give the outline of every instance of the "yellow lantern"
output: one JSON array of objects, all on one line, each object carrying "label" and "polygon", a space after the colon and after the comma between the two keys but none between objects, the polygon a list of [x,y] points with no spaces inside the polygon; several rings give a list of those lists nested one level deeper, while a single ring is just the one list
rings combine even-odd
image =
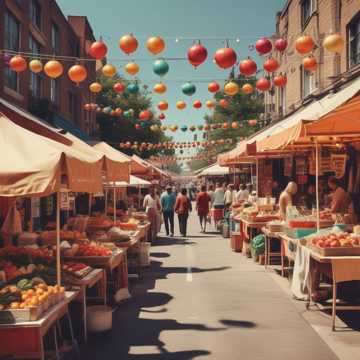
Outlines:
[{"label": "yellow lantern", "polygon": [[167,90],[167,89],[166,85],[162,83],[159,83],[154,86],[153,91],[158,94],[162,94],[166,92]]},{"label": "yellow lantern", "polygon": [[239,92],[239,88],[238,84],[232,81],[225,85],[224,90],[225,94],[230,95],[228,96],[233,96],[237,94]]},{"label": "yellow lantern", "polygon": [[213,101],[209,100],[206,102],[206,106],[210,109],[215,107],[215,103]]},{"label": "yellow lantern", "polygon": [[126,63],[125,70],[128,74],[129,74],[133,76],[137,74],[139,71],[139,67],[135,62],[131,62],[127,64]]},{"label": "yellow lantern", "polygon": [[63,67],[61,63],[59,61],[55,60],[50,60],[45,64],[44,69],[45,74],[51,78],[55,78],[53,79],[60,77],[63,73]]},{"label": "yellow lantern", "polygon": [[342,49],[343,51],[344,43],[344,39],[338,34],[333,34],[326,36],[326,37],[323,42],[323,46],[324,46],[326,50],[332,53],[341,53]]},{"label": "yellow lantern", "polygon": [[41,72],[43,68],[43,65],[41,61],[36,59],[32,59],[29,64],[29,68],[33,73],[37,74]]},{"label": "yellow lantern", "polygon": [[101,83],[96,82],[92,83],[89,87],[90,92],[94,93],[98,93],[102,91],[102,85],[100,84]]},{"label": "yellow lantern", "polygon": [[177,109],[182,110],[186,108],[186,103],[183,101],[178,101],[176,104]]},{"label": "yellow lantern", "polygon": [[116,73],[117,72],[116,67],[110,64],[107,64],[103,66],[102,71],[103,75],[107,77],[113,77]]},{"label": "yellow lantern", "polygon": [[154,55],[161,53],[165,48],[165,44],[164,40],[161,37],[157,36],[153,36],[155,37],[150,37],[147,41],[146,45],[148,50]]}]

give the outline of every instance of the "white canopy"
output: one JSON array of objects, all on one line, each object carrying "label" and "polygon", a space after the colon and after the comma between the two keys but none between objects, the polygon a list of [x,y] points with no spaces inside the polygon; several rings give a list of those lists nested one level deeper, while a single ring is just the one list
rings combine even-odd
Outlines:
[{"label": "white canopy", "polygon": [[130,182],[128,183],[124,181],[114,182],[109,182],[105,184],[105,187],[112,187],[110,188],[117,187],[121,187],[119,188],[128,187],[147,187],[151,186],[151,182],[145,180],[140,178],[133,175],[130,175]]},{"label": "white canopy", "polygon": [[201,171],[197,176],[199,177],[206,176],[218,176],[227,175],[231,173],[229,167],[222,167],[218,164],[214,164]]}]

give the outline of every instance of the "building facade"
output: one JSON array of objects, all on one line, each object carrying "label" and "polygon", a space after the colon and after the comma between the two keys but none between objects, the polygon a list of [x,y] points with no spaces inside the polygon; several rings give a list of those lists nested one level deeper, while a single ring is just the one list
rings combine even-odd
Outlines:
[{"label": "building facade", "polygon": [[3,49],[0,65],[0,97],[9,102],[33,113],[53,124],[59,123],[80,129],[90,136],[95,135],[97,126],[95,114],[84,111],[83,104],[95,101],[94,95],[89,92],[88,86],[96,77],[95,62],[86,62],[88,79],[79,85],[74,84],[67,76],[67,69],[75,64],[74,60],[61,60],[64,67],[64,74],[56,80],[51,79],[42,73],[36,74],[26,71],[18,74],[9,69],[8,63],[10,56],[5,50],[18,51],[24,53],[66,56],[81,58],[86,57],[87,49],[95,39],[90,25],[86,17],[76,16],[65,17],[55,0],[0,0],[0,49]]},{"label": "building facade", "polygon": [[[288,49],[282,54],[277,51],[274,55],[281,64],[277,73],[281,72],[287,75],[287,85],[283,88],[275,88],[265,95],[265,113],[272,121],[276,121],[293,112],[313,99],[319,98],[330,91],[336,91],[337,87],[347,82],[352,78],[360,75],[360,0],[288,0],[281,12],[277,13],[275,39],[280,37],[288,40]],[[303,34],[310,35],[314,40],[316,45],[312,55],[316,58],[318,66],[315,72],[306,72],[302,66],[302,60],[304,56],[297,53],[294,47],[295,40]],[[340,33],[346,44],[341,54],[331,54],[322,45],[324,38],[331,33]]]}]

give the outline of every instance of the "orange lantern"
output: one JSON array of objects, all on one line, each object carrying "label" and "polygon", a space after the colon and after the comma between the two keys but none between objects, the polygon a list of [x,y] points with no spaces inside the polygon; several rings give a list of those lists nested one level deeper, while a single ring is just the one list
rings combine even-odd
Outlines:
[{"label": "orange lantern", "polygon": [[116,74],[117,70],[116,67],[110,64],[107,64],[103,66],[102,71],[103,75],[107,77],[112,77]]},{"label": "orange lantern", "polygon": [[314,41],[311,36],[305,35],[303,35],[296,39],[295,43],[295,47],[297,51],[301,54],[305,54],[311,52],[313,49],[315,45]]},{"label": "orange lantern", "polygon": [[177,109],[182,110],[186,108],[186,103],[183,101],[178,101],[176,104]]},{"label": "orange lantern", "polygon": [[59,61],[55,60],[50,60],[45,64],[44,69],[45,74],[51,78],[56,78],[60,77],[63,73],[63,67],[61,63]]},{"label": "orange lantern", "polygon": [[162,101],[158,103],[158,108],[159,110],[164,111],[168,109],[168,103],[166,101]]},{"label": "orange lantern", "polygon": [[87,103],[85,104],[84,104],[83,108],[85,109],[83,110],[90,111],[92,110],[91,104]]},{"label": "orange lantern", "polygon": [[166,92],[167,90],[167,89],[166,85],[162,83],[159,83],[154,86],[153,91],[158,94],[162,94]]},{"label": "orange lantern", "polygon": [[215,107],[215,103],[213,101],[209,100],[206,102],[206,106],[210,109]]},{"label": "orange lantern", "polygon": [[225,99],[221,99],[219,102],[219,105],[224,108],[227,108],[229,106],[229,102]]},{"label": "orange lantern", "polygon": [[239,87],[237,83],[232,81],[225,85],[224,90],[225,94],[232,96],[236,95],[239,91]]},{"label": "orange lantern", "polygon": [[100,40],[101,41],[96,41],[92,43],[89,49],[89,55],[95,59],[100,60],[106,56],[107,52],[107,46]]},{"label": "orange lantern", "polygon": [[303,66],[306,71],[311,72],[315,71],[317,68],[317,62],[316,58],[312,56],[307,56],[309,57],[305,57],[302,62]]},{"label": "orange lantern", "polygon": [[250,119],[252,120],[248,120],[248,124],[251,126],[256,126],[257,122],[257,119]]},{"label": "orange lantern", "polygon": [[102,91],[102,85],[100,83],[96,82],[95,82],[91,84],[90,84],[89,88],[90,92],[94,93],[98,93]]},{"label": "orange lantern", "polygon": [[224,122],[226,123],[223,123],[222,127],[224,130],[228,129],[228,123]]},{"label": "orange lantern", "polygon": [[148,39],[146,45],[147,49],[154,55],[156,55],[162,52],[165,48],[165,43],[163,39],[161,37],[157,36],[153,36]]},{"label": "orange lantern", "polygon": [[234,122],[231,123],[232,130],[233,129],[237,129],[238,127],[238,123],[234,121]]},{"label": "orange lantern", "polygon": [[18,55],[12,57],[9,63],[10,69],[18,73],[21,72],[25,71],[27,68],[27,64],[26,60],[22,57]]},{"label": "orange lantern", "polygon": [[119,46],[122,51],[129,55],[130,54],[136,51],[138,47],[138,42],[136,38],[131,34],[127,34],[127,35],[122,36],[119,41]]},{"label": "orange lantern", "polygon": [[252,85],[248,83],[244,84],[242,87],[242,91],[246,94],[252,94],[254,90]]},{"label": "orange lantern", "polygon": [[139,71],[139,67],[135,62],[131,62],[127,64],[126,63],[125,70],[128,74],[129,74],[133,76],[137,74]]},{"label": "orange lantern", "polygon": [[42,71],[43,67],[43,65],[41,61],[36,59],[34,59],[30,61],[29,66],[30,71],[31,71],[36,74],[40,73]]},{"label": "orange lantern", "polygon": [[76,82],[74,83],[79,83],[83,81],[87,78],[87,71],[85,67],[80,65],[73,65],[68,71],[68,75],[71,81]]}]

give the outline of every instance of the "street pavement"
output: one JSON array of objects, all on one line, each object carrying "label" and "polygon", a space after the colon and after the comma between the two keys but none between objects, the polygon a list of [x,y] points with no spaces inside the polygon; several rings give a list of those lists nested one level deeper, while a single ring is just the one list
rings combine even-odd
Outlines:
[{"label": "street pavement", "polygon": [[189,230],[187,239],[177,236],[167,239],[162,232],[157,242],[151,249],[151,267],[145,271],[143,279],[136,282],[131,290],[133,297],[119,306],[113,316],[113,332],[90,337],[89,343],[82,352],[82,359],[110,360],[115,359],[148,360],[185,360],[192,359],[243,360],[337,360],[335,355],[304,318],[305,306],[296,306],[289,296],[261,266],[239,254],[231,251],[228,239],[223,239],[210,225],[208,234],[201,234],[196,215],[192,214],[189,220]]}]

